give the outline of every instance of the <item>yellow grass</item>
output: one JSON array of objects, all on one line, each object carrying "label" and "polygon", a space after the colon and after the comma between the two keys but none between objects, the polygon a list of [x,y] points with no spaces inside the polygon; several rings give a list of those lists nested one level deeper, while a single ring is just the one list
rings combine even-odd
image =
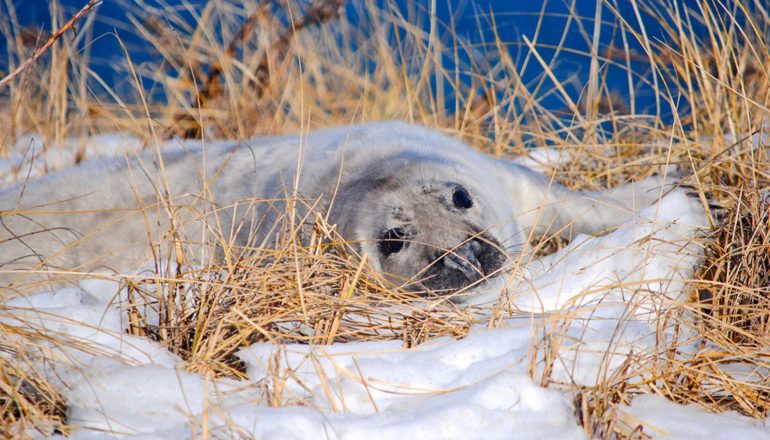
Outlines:
[{"label": "yellow grass", "polygon": [[[135,10],[130,24],[152,49],[153,62],[136,65],[128,48],[122,68],[130,90],[113,90],[91,70],[92,61],[84,47],[93,16],[82,19],[77,37],[59,38],[41,58],[0,90],[0,160],[25,155],[0,177],[4,181],[24,181],[31,170],[41,173],[89,160],[87,151],[51,152],[66,138],[84,139],[93,134],[119,131],[137,136],[147,149],[174,135],[235,139],[383,119],[403,119],[442,129],[489,153],[504,157],[528,154],[528,146],[553,145],[571,159],[549,170],[556,180],[575,189],[601,189],[677,166],[683,181],[712,211],[713,234],[700,238],[707,257],[689,286],[692,300],[659,320],[675,326],[695,327],[701,349],[692,356],[676,350],[688,340],[663,340],[654,353],[630,354],[625,365],[594,388],[552,383],[547,374],[536,379],[545,385],[575,388],[576,418],[590,436],[644,437],[643,429],[616,409],[638,393],[657,392],[677,402],[695,402],[712,411],[735,409],[753,417],[767,417],[770,395],[768,344],[770,340],[770,243],[767,192],[770,187],[770,163],[767,152],[770,17],[759,1],[700,2],[686,11],[672,1],[635,1],[637,16],[618,16],[612,1],[604,3],[600,17],[569,17],[585,28],[587,40],[597,42],[602,33],[616,32],[643,48],[593,46],[583,56],[591,77],[574,98],[575,85],[553,69],[561,52],[574,52],[568,41],[555,48],[542,46],[533,35],[511,45],[497,38],[482,45],[468,45],[449,25],[432,22],[428,14],[365,2],[356,5],[360,24],[337,15],[336,1],[288,2],[286,7],[267,7],[258,2],[217,0],[183,14],[170,10]],[[154,338],[185,359],[188,370],[237,377],[245,375],[232,353],[254,341],[294,341],[321,344],[354,340],[399,339],[408,347],[439,335],[464,336],[473,320],[473,310],[405,293],[384,282],[319,215],[281,223],[282,238],[274,248],[229,249],[224,262],[191,271],[175,270],[142,280],[126,278],[130,333]],[[27,427],[63,430],[61,399],[27,361],[35,357],[21,348],[45,336],[15,331],[14,343],[0,348],[14,357],[0,356],[0,427],[9,433]],[[14,65],[0,68],[5,74],[28,57],[51,36],[19,24],[12,11],[1,19]],[[546,365],[555,361],[560,332],[573,317],[565,314],[533,344],[533,358]],[[622,93],[608,88],[603,71],[606,64],[626,69],[631,87]],[[739,362],[761,373],[750,383],[733,378],[719,366]],[[641,83],[655,91],[656,107],[640,114],[634,84]],[[639,20],[642,15],[664,27],[665,39],[652,39]],[[72,14],[53,1],[51,6],[56,28]],[[524,82],[522,71],[536,65],[545,72],[533,82]],[[40,135],[34,144],[18,144],[16,138],[29,133]],[[548,96],[560,97],[563,109],[543,106]],[[294,227],[302,219],[313,225],[310,231]],[[149,309],[161,316],[158,323],[147,319]],[[494,30],[494,16],[482,19]],[[556,48],[555,60],[543,55]],[[595,18],[610,24],[594,27]]]}]

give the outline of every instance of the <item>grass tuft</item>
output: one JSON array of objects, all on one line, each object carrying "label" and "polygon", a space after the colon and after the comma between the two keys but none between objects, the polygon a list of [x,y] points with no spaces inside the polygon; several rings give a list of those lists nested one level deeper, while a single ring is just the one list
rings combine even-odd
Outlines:
[{"label": "grass tuft", "polygon": [[[66,418],[66,402],[58,390],[50,384],[45,375],[40,372],[38,360],[40,356],[34,354],[39,344],[39,338],[27,330],[0,322],[0,335],[3,339],[0,343],[0,432],[6,438],[34,438],[56,434],[68,435],[69,431]],[[0,314],[5,321],[7,310],[1,310]]]},{"label": "grass tuft", "polygon": [[281,225],[281,234],[275,246],[265,247],[230,248],[230,254],[217,261],[196,269],[182,268],[143,280],[126,282],[126,307],[129,318],[128,333],[149,337],[160,342],[183,358],[191,371],[244,378],[244,368],[234,354],[238,349],[256,342],[326,344],[354,341],[401,340],[406,348],[439,336],[463,337],[473,321],[472,310],[461,308],[444,298],[431,298],[402,290],[386,281],[336,233],[321,214],[303,219],[304,227],[292,227],[292,222],[285,220]]}]

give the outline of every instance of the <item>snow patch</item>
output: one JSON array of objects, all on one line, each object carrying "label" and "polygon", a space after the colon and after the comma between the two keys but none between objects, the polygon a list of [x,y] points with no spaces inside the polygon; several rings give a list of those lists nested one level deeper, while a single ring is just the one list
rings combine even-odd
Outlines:
[{"label": "snow patch", "polygon": [[[220,379],[184,371],[182,361],[155,341],[125,334],[127,319],[119,307],[121,296],[117,284],[87,279],[78,287],[16,298],[6,303],[2,323],[33,328],[73,343],[50,345],[50,350],[66,362],[46,365],[44,370],[67,399],[69,420],[75,427],[74,438],[92,438],[114,435],[148,438],[187,438],[199,436],[204,428],[216,436],[239,435],[270,439],[299,438],[387,439],[420,438],[582,438],[568,389],[539,387],[537,379],[543,375],[543,354],[532,349],[559,314],[571,313],[575,319],[565,327],[551,378],[568,383],[594,384],[621,364],[628,352],[654,349],[658,312],[681,301],[682,287],[701,254],[691,239],[704,220],[697,202],[676,191],[617,230],[601,237],[578,237],[568,248],[530,265],[518,279],[501,278],[467,300],[481,308],[478,323],[464,339],[438,338],[406,350],[399,341],[338,343],[329,346],[254,344],[237,352],[247,367],[248,381]],[[638,396],[623,412],[677,438],[702,435],[759,439],[770,435],[762,423],[734,414],[713,415],[695,407],[677,405],[657,396]],[[502,319],[494,329],[487,328],[485,311],[499,300],[511,310],[523,312]]]}]

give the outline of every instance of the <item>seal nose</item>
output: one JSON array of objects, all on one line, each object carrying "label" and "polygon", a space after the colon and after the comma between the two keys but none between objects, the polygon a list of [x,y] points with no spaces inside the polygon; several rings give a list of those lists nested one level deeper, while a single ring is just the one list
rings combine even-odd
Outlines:
[{"label": "seal nose", "polygon": [[435,249],[435,254],[431,255],[430,263],[419,284],[419,288],[423,288],[428,292],[436,292],[440,294],[450,293],[466,288],[495,273],[502,268],[507,260],[507,256],[496,239],[487,234],[478,233],[466,238],[459,246],[450,249],[442,248]]},{"label": "seal nose", "polygon": [[459,271],[469,280],[473,281],[478,279],[484,275],[482,264],[479,260],[480,255],[483,251],[481,244],[477,240],[472,240],[467,243],[453,250],[444,257],[444,265],[451,269]]}]

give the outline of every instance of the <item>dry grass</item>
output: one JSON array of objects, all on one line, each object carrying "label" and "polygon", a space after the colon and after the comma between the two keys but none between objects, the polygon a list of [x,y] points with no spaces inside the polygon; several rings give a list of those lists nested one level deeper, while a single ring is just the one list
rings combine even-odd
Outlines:
[{"label": "dry grass", "polygon": [[[35,361],[40,359],[39,344],[40,337],[27,329],[6,324],[0,323],[0,384],[0,432],[4,438],[26,438],[68,433],[65,401],[56,388],[51,385],[39,369],[40,364]],[[0,316],[5,321],[9,313],[4,307],[0,306]]]},{"label": "dry grass", "polygon": [[[172,134],[235,139],[333,125],[392,118],[410,120],[445,130],[498,157],[525,154],[532,145],[553,145],[569,159],[549,169],[558,182],[577,189],[600,189],[675,168],[704,203],[722,207],[711,237],[704,238],[705,261],[690,284],[694,300],[659,321],[696,332],[694,336],[662,340],[655,352],[632,354],[624,366],[596,387],[576,389],[577,417],[589,436],[645,437],[643,428],[623,418],[617,407],[642,392],[657,392],[677,402],[694,402],[716,412],[733,408],[753,417],[767,417],[770,394],[770,361],[767,354],[770,323],[770,225],[766,195],[770,184],[766,134],[770,93],[770,17],[759,1],[702,2],[686,11],[679,2],[637,1],[639,14],[661,25],[665,38],[653,39],[635,16],[617,16],[613,2],[604,3],[602,17],[570,17],[583,27],[586,42],[608,33],[622,36],[622,44],[606,47],[591,45],[582,54],[592,75],[575,99],[569,78],[560,78],[546,53],[571,50],[568,44],[547,48],[532,37],[522,39],[518,58],[500,38],[474,46],[423,14],[367,2],[355,5],[360,19],[356,24],[337,14],[339,1],[269,3],[218,0],[184,12],[135,7],[131,24],[152,50],[152,61],[136,65],[126,56],[127,91],[113,90],[89,68],[89,16],[76,37],[59,39],[41,59],[0,91],[0,157],[13,163],[2,180],[23,180],[31,165],[41,173],[88,159],[85,147],[70,155],[53,151],[62,139],[116,131],[133,134],[149,146]],[[471,311],[401,292],[381,280],[319,216],[311,218],[311,233],[284,225],[284,236],[276,247],[233,251],[226,265],[180,270],[128,284],[131,333],[156,338],[185,359],[190,370],[237,377],[245,374],[232,355],[237,348],[255,341],[296,341],[323,344],[348,340],[401,339],[407,347],[439,335],[463,336],[472,320]],[[11,357],[2,357],[2,424],[14,427],[20,417],[27,426],[50,423],[62,429],[60,400],[44,380]],[[49,36],[31,31],[11,15],[0,19],[15,64],[29,57]],[[608,65],[627,71],[629,87],[620,94],[604,81]],[[653,93],[657,106],[642,113],[638,105],[640,88]],[[37,133],[47,142],[31,147],[14,143],[24,133]],[[525,82],[523,72],[533,64],[545,72],[532,81]],[[534,347],[558,343],[559,334],[546,334]],[[55,26],[68,16],[52,1]],[[755,373],[750,379],[733,375],[736,366]],[[546,99],[556,96],[564,108],[546,107]],[[553,329],[563,329],[573,317],[565,316]],[[699,348],[694,354],[679,348],[695,343]],[[609,23],[595,28],[593,18]],[[561,244],[547,241],[540,248]]]},{"label": "dry grass", "polygon": [[770,316],[767,312],[770,308],[770,205],[767,195],[748,189],[737,193],[731,210],[713,234],[712,240],[706,250],[706,258],[694,283],[695,293],[704,312],[704,327],[720,327],[720,337],[745,347],[767,347],[770,343]]},{"label": "dry grass", "polygon": [[431,298],[398,290],[371,269],[366,258],[362,258],[340,238],[320,214],[299,223],[312,224],[311,228],[291,228],[291,222],[285,220],[276,247],[252,247],[232,250],[226,258],[227,264],[215,263],[193,270],[176,269],[162,277],[128,281],[126,305],[129,315],[129,333],[150,337],[159,341],[186,360],[188,370],[243,378],[242,366],[234,354],[238,349],[256,342],[328,344],[335,342],[400,339],[406,348],[439,336],[464,337],[473,321],[472,309],[458,307],[445,298]]}]

